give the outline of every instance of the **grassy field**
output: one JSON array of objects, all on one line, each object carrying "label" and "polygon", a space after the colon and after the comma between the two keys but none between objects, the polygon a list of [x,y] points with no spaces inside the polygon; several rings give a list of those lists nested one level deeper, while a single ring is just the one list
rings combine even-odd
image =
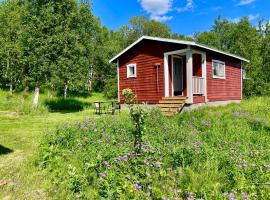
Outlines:
[{"label": "grassy field", "polygon": [[[100,93],[88,98],[76,98],[67,103],[60,99],[41,96],[41,105],[35,112],[31,108],[31,95],[24,99],[21,94],[16,94],[11,100],[6,93],[0,90],[0,199],[100,199],[104,198],[113,199],[182,199],[192,198],[215,199],[269,199],[270,189],[270,98],[255,98],[223,107],[205,108],[182,114],[170,118],[164,117],[157,111],[151,111],[146,123],[142,155],[134,155],[131,150],[133,142],[132,133],[134,127],[126,113],[114,117],[108,116],[96,117],[91,110],[90,102],[104,99]],[[59,102],[66,104],[61,109],[71,106],[75,109],[59,110]],[[80,108],[82,104],[84,109],[79,112]]]},{"label": "grassy field", "polygon": [[[46,184],[46,178],[42,178],[42,173],[39,173],[32,165],[32,155],[35,153],[41,138],[44,133],[62,124],[69,122],[79,121],[94,115],[91,108],[78,112],[73,109],[71,111],[67,110],[56,112],[50,112],[45,108],[44,103],[46,101],[52,101],[56,98],[49,98],[43,94],[41,96],[41,106],[33,112],[32,109],[32,93],[24,99],[23,98],[22,94],[14,94],[11,100],[8,93],[0,90],[0,199],[37,199],[46,197],[46,191],[43,190],[42,184]],[[83,103],[90,103],[96,100],[106,100],[102,94],[96,93],[92,97],[86,98],[75,98],[76,101]]]}]

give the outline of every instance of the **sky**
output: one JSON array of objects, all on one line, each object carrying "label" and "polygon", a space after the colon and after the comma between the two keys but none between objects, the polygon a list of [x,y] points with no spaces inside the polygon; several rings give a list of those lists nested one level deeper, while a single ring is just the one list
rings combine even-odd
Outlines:
[{"label": "sky", "polygon": [[95,15],[99,17],[103,25],[111,29],[117,30],[123,25],[127,24],[129,19],[134,16],[143,15],[155,20],[169,25],[173,32],[189,36],[192,36],[195,32],[209,31],[216,17],[220,16],[234,22],[239,21],[242,17],[247,16],[253,25],[257,24],[259,19],[270,20],[270,0],[92,0],[92,9]]}]

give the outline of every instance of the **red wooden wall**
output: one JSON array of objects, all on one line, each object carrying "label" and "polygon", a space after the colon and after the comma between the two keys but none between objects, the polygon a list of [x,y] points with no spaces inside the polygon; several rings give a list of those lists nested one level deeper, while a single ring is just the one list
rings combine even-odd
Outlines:
[{"label": "red wooden wall", "polygon": [[[119,82],[120,90],[120,98],[121,102],[125,101],[122,95],[122,90],[126,88],[130,88],[134,91],[137,96],[137,102],[157,103],[164,95],[164,53],[166,52],[178,50],[186,48],[186,46],[182,45],[172,44],[154,41],[144,40],[131,49],[126,53],[119,58],[119,74],[120,84]],[[137,63],[137,78],[127,78],[127,65],[133,63]],[[158,71],[158,81],[157,78],[157,70],[154,65],[158,63],[160,64]],[[170,95],[171,93],[171,84],[170,86]],[[171,74],[169,79],[171,81]],[[169,57],[169,61],[171,60]]]},{"label": "red wooden wall", "polygon": [[[241,61],[221,54],[211,53],[207,53],[207,95],[208,101],[216,101],[237,100],[241,100],[241,92],[242,94],[241,87]],[[225,79],[217,79],[213,78],[212,67],[212,59],[217,60],[219,60],[225,62]]]},{"label": "red wooden wall", "polygon": [[[181,45],[155,41],[144,40],[124,54],[119,58],[120,100],[123,102],[122,90],[126,88],[131,88],[135,93],[137,97],[135,101],[139,102],[156,103],[164,96],[164,65],[163,61],[165,52],[178,50],[186,48],[186,45]],[[207,58],[207,101],[214,101],[237,100],[241,100],[241,61],[224,55],[208,51],[206,52]],[[214,79],[212,73],[212,59],[219,60],[225,62],[226,67],[225,75],[227,79]],[[193,76],[201,76],[202,74],[201,61],[202,63],[201,55],[197,54],[193,54],[193,60],[194,65],[193,72]],[[137,78],[127,78],[127,65],[133,63],[137,63]],[[205,102],[205,98],[202,96],[194,96],[194,103],[200,103]],[[185,56],[184,59],[184,95],[186,95],[186,77]],[[171,67],[169,67],[169,94],[172,95],[171,86]],[[157,70],[155,66],[158,62],[161,66]],[[169,56],[169,66],[171,66],[171,56]],[[159,77],[157,79],[157,72]]]}]

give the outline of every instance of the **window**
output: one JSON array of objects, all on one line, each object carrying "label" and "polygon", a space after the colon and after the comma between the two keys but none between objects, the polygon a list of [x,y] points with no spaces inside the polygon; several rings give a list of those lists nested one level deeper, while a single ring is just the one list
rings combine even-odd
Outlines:
[{"label": "window", "polygon": [[127,66],[127,78],[136,77],[136,64],[130,64],[128,65]]},{"label": "window", "polygon": [[215,60],[213,60],[212,63],[213,74],[213,78],[216,78],[225,79],[225,63],[221,61]]}]

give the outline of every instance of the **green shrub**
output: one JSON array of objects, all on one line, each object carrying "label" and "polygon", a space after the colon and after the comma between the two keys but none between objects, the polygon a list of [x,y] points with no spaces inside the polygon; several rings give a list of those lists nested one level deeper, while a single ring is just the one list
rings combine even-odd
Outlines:
[{"label": "green shrub", "polygon": [[39,151],[37,163],[45,172],[55,186],[52,194],[55,198],[64,199],[73,199],[77,198],[86,199],[185,199],[189,198],[218,199],[248,199],[269,199],[270,163],[270,115],[269,98],[258,98],[246,101],[240,105],[234,104],[224,107],[206,108],[182,114],[172,118],[163,117],[159,111],[151,111],[145,122],[146,128],[141,148],[141,152],[137,154],[131,151],[133,144],[133,137],[132,132],[134,128],[130,119],[126,114],[118,118],[112,117],[106,117],[95,119],[91,119],[75,124],[68,124],[45,136]]},{"label": "green shrub", "polygon": [[44,101],[44,105],[47,107],[49,111],[60,111],[73,112],[82,111],[85,107],[89,107],[90,105],[90,104],[77,100],[73,98],[65,98],[67,99],[61,98],[55,98],[51,99],[47,99]]}]

